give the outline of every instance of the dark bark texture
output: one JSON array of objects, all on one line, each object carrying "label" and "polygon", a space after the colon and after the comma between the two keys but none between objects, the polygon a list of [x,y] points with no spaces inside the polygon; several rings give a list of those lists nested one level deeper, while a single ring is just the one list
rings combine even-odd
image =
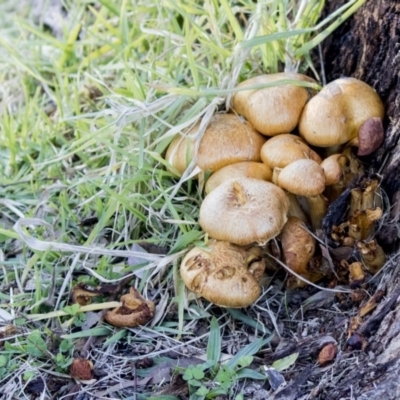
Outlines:
[{"label": "dark bark texture", "polygon": [[[349,20],[333,33],[322,45],[327,83],[342,76],[351,76],[362,80],[374,87],[381,97],[385,105],[386,113],[384,124],[386,132],[385,142],[379,150],[367,160],[371,164],[370,172],[379,172],[383,178],[382,186],[389,196],[394,210],[399,213],[398,203],[400,198],[400,88],[400,0],[367,0],[365,5]],[[400,280],[399,255],[394,255],[399,249],[398,241],[400,229],[398,218],[392,213],[392,224],[391,228],[395,235],[392,260],[382,274],[380,286],[386,289],[386,299],[371,317],[374,324],[365,327],[363,334],[369,337],[365,363],[356,368],[329,393],[331,399],[349,398],[368,399],[400,399],[399,371],[400,367]],[[327,0],[325,13],[329,14],[343,4],[346,0]]]},{"label": "dark bark texture", "polygon": [[[400,0],[367,0],[365,5],[357,11],[355,15],[332,34],[323,44],[323,52],[327,83],[342,76],[350,76],[363,80],[372,86],[380,95],[385,105],[386,111],[386,117],[384,123],[386,130],[386,137],[383,145],[370,160],[373,169],[380,172],[383,176],[383,186],[392,198],[400,187],[400,76]],[[344,0],[327,0],[326,13],[330,13],[344,3]]]}]

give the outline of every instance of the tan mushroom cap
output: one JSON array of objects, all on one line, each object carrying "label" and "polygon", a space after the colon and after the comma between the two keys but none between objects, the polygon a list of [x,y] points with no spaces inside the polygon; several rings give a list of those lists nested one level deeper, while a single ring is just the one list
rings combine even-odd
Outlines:
[{"label": "tan mushroom cap", "polygon": [[250,161],[244,161],[237,163],[231,164],[224,167],[215,172],[207,181],[205,187],[205,191],[207,194],[224,182],[230,179],[236,179],[242,177],[252,178],[267,181],[271,181],[272,175],[272,171],[266,164]]},{"label": "tan mushroom cap", "polygon": [[254,247],[248,250],[226,242],[210,240],[206,248],[202,248],[196,247],[187,253],[181,264],[180,271],[182,279],[187,287],[194,292],[200,295],[209,301],[222,307],[236,308],[247,307],[256,301],[260,294],[261,289],[258,282],[265,269],[265,262],[261,256],[261,249]]},{"label": "tan mushroom cap", "polygon": [[[268,88],[243,90],[236,92],[232,100],[232,108],[238,113],[242,115],[260,132],[266,135],[271,136],[292,131],[298,124],[302,110],[313,92],[311,89],[291,84],[267,87]],[[263,84],[267,84],[285,80],[294,80],[315,83],[313,79],[301,74],[291,73],[276,73],[262,75],[251,78],[239,84],[238,88],[250,87]]]},{"label": "tan mushroom cap", "polygon": [[109,311],[105,313],[104,318],[108,323],[117,327],[134,327],[146,324],[149,320],[153,318],[155,311],[155,304],[151,301],[144,299],[135,288],[131,287],[129,293],[121,296],[120,300],[123,304],[121,306]]},{"label": "tan mushroom cap", "polygon": [[200,208],[200,214],[199,223],[203,230],[215,239],[231,242],[240,245],[247,245],[254,242],[265,243],[279,234],[287,219],[289,203],[284,191],[272,183],[250,178],[240,178],[227,181],[223,183],[206,196]]},{"label": "tan mushroom cap", "polygon": [[319,164],[312,160],[302,159],[293,162],[281,170],[278,176],[278,183],[280,187],[294,194],[308,197],[320,195],[325,190],[325,177],[323,169],[321,168]]},{"label": "tan mushroom cap", "polygon": [[[242,161],[261,161],[260,154],[261,147],[265,142],[265,137],[258,132],[246,121],[234,114],[216,114],[212,118],[200,142],[196,158],[196,164],[204,171],[215,171],[227,165]],[[171,143],[166,154],[166,160],[182,174],[194,156],[195,140],[195,136],[200,125],[198,124],[190,130],[186,136],[178,135]]]},{"label": "tan mushroom cap", "polygon": [[327,85],[315,96],[308,102],[304,109],[300,119],[299,128],[300,135],[311,145],[322,147],[327,147],[339,145],[347,142],[357,137],[361,125],[370,119],[376,117],[383,118],[384,114],[384,109],[383,104],[379,96],[371,86],[355,78],[341,78],[331,82]]},{"label": "tan mushroom cap", "polygon": [[266,141],[266,142],[261,149],[261,160],[272,169],[276,167],[283,168],[294,161],[301,159],[310,159],[320,164],[322,161],[321,157],[306,144],[303,139],[298,136],[291,134],[280,134]]},{"label": "tan mushroom cap", "polygon": [[[174,137],[170,144],[168,148],[165,156],[165,160],[174,168],[179,176],[183,175],[186,169],[192,160],[194,156],[195,143],[195,139],[193,135],[195,131],[191,131],[191,134],[187,134],[184,136],[179,134]],[[171,169],[170,172],[176,172]]]},{"label": "tan mushroom cap", "polygon": [[347,157],[341,154],[333,154],[322,161],[320,165],[324,171],[326,182],[326,186],[329,186],[337,184],[343,179],[344,175],[344,170],[346,166],[349,162]]}]

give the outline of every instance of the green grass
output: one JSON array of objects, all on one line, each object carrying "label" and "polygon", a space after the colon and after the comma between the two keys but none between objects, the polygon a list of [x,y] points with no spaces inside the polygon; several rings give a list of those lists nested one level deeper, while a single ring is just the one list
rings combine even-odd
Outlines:
[{"label": "green grass", "polygon": [[[39,21],[34,21],[28,7],[11,0],[0,3],[0,307],[15,316],[18,332],[0,350],[0,386],[17,399],[26,396],[29,382],[43,375],[47,380],[55,373],[68,382],[68,368],[74,352],[81,348],[83,337],[100,337],[91,353],[93,362],[110,377],[109,386],[126,381],[129,376],[119,360],[109,354],[121,344],[120,332],[101,323],[82,330],[82,323],[89,314],[67,310],[70,290],[76,282],[86,282],[94,286],[104,283],[115,283],[128,276],[144,296],[155,300],[160,310],[142,338],[139,329],[127,331],[122,341],[132,346],[131,362],[143,358],[142,346],[150,347],[150,357],[164,354],[171,340],[178,349],[184,346],[192,351],[191,343],[206,355],[207,335],[197,337],[193,334],[200,325],[210,327],[210,315],[219,315],[221,327],[227,325],[222,350],[226,357],[229,338],[241,330],[260,338],[269,330],[253,311],[246,314],[210,308],[202,301],[193,302],[185,291],[178,272],[179,260],[186,248],[204,238],[197,223],[198,210],[202,197],[201,187],[190,179],[190,169],[179,182],[167,171],[163,153],[174,135],[201,119],[206,123],[217,109],[224,109],[237,82],[259,73],[286,70],[306,72],[320,79],[308,52],[366,1],[352,1],[325,21],[318,23],[324,1],[280,0],[265,2],[222,0],[206,0],[203,6],[194,0],[180,1],[128,1],[102,0],[95,6],[87,0],[66,1],[69,17],[64,19],[60,36],[56,37]],[[151,263],[138,273],[126,261],[129,256],[138,255],[129,248],[140,241],[166,248],[167,256],[147,256]],[[116,391],[121,398],[129,398],[132,389]],[[103,384],[97,380],[91,387],[96,391]],[[24,385],[17,383],[21,375]]]}]

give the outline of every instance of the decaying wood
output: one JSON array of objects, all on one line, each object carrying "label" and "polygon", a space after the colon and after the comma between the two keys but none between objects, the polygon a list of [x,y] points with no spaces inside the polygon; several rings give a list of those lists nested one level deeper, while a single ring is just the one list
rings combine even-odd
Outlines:
[{"label": "decaying wood", "polygon": [[[385,104],[386,114],[384,125],[386,132],[384,144],[373,156],[363,159],[371,165],[368,172],[382,175],[382,186],[388,195],[393,208],[390,222],[380,238],[392,246],[392,260],[380,276],[381,282],[386,288],[387,298],[359,329],[363,334],[371,335],[368,339],[369,344],[366,351],[365,365],[360,365],[343,379],[338,380],[337,385],[324,393],[323,398],[337,399],[342,398],[373,399],[400,399],[400,385],[398,381],[398,371],[400,367],[400,303],[398,299],[400,291],[400,279],[399,258],[393,255],[399,248],[400,227],[398,215],[393,215],[393,210],[399,210],[400,192],[400,39],[400,0],[367,0],[364,6],[349,20],[338,29],[323,43],[322,50],[327,82],[343,76],[350,76],[363,80],[376,89]],[[345,0],[327,0],[325,12],[327,15],[346,2]]]}]

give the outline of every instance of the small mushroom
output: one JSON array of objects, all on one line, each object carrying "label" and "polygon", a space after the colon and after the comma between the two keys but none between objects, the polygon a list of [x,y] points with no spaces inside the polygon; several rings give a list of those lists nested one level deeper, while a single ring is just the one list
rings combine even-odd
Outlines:
[{"label": "small mushroom", "polygon": [[93,297],[95,297],[101,295],[102,293],[98,290],[89,286],[82,282],[80,282],[73,287],[71,296],[72,298],[72,303],[77,303],[82,306],[84,306],[90,304]]},{"label": "small mushroom", "polygon": [[265,268],[265,261],[262,257],[260,248],[256,247],[246,249],[227,242],[222,241],[210,240],[205,248],[196,247],[189,251],[182,261],[180,269],[181,277],[188,289],[196,293],[213,303],[222,307],[235,308],[247,307],[256,301],[260,294],[261,290],[259,282]]},{"label": "small mushroom", "polygon": [[[321,278],[323,274],[314,274],[309,268],[309,263],[313,257],[315,252],[315,239],[306,229],[303,221],[295,217],[289,217],[289,218],[282,231],[280,238],[281,238],[283,257],[285,263],[289,269],[308,280],[313,282]],[[292,289],[304,286],[308,284],[295,276],[291,276],[286,284]]]},{"label": "small mushroom", "polygon": [[384,117],[384,109],[382,101],[374,89],[367,84],[354,78],[341,78],[331,82],[307,103],[300,118],[299,127],[300,135],[311,145],[322,147],[331,147],[353,141],[352,145],[359,145],[358,155],[366,155],[376,150],[382,142],[384,133],[379,121]]},{"label": "small mushroom", "polygon": [[72,378],[79,380],[91,380],[93,377],[93,368],[94,368],[93,364],[90,360],[83,358],[74,358],[72,363],[70,367],[70,374]]},{"label": "small mushroom", "polygon": [[344,174],[344,168],[348,161],[347,157],[340,154],[333,154],[322,161],[320,165],[324,171],[325,177],[325,186],[329,186],[337,184],[343,180]]},{"label": "small mushroom", "polygon": [[206,194],[210,193],[211,191],[224,182],[230,179],[236,179],[240,177],[244,177],[251,178],[268,181],[271,181],[272,177],[272,170],[268,166],[263,163],[256,162],[250,161],[245,161],[241,162],[228,165],[220,169],[213,174],[211,176],[207,181],[205,186],[205,190]]},{"label": "small mushroom", "polygon": [[204,171],[209,171],[213,172],[227,165],[243,161],[261,161],[260,154],[260,149],[265,142],[265,138],[253,128],[251,124],[234,114],[216,114],[212,118],[200,141],[199,148],[195,156],[195,144],[196,136],[200,124],[198,124],[185,135],[179,135],[173,139],[167,151],[165,158],[175,169],[181,176],[193,158],[196,157],[196,165]]},{"label": "small mushroom", "polygon": [[284,168],[280,170],[278,177],[278,185],[289,192],[297,195],[304,196],[307,200],[310,210],[310,216],[312,227],[316,229],[320,228],[322,219],[325,215],[327,210],[327,200],[321,195],[325,188],[325,177],[323,169],[314,160],[302,159],[293,162]]},{"label": "small mushroom", "polygon": [[199,222],[201,227],[212,238],[233,243],[239,245],[248,245],[255,242],[263,244],[278,235],[286,222],[289,206],[289,202],[283,190],[272,183],[250,178],[240,178],[226,181],[216,188],[206,196],[200,208],[200,215]]},{"label": "small mushroom", "polygon": [[294,161],[301,159],[310,159],[320,164],[322,161],[321,157],[307,145],[303,139],[298,136],[291,134],[280,134],[266,141],[266,142],[261,149],[261,160],[272,169],[276,168],[283,168],[285,167]]},{"label": "small mushroom", "polygon": [[326,195],[329,199],[332,202],[337,199],[356,177],[362,176],[364,174],[364,170],[363,166],[358,158],[354,156],[351,147],[347,147],[341,154],[334,154],[326,158],[320,165],[324,170],[326,178],[326,187],[327,185]]},{"label": "small mushroom", "polygon": [[[241,90],[235,93],[232,100],[232,107],[237,113],[242,115],[260,132],[269,136],[273,136],[294,130],[297,125],[304,106],[310,97],[313,91],[311,89],[293,84],[280,84],[279,81],[292,80],[304,82],[316,83],[313,79],[301,74],[291,73],[276,73],[274,74],[266,74],[254,77],[242,82],[238,86]],[[243,90],[243,88],[252,87],[264,84],[275,84],[277,85],[258,89]]]},{"label": "small mushroom", "polygon": [[134,327],[146,324],[154,315],[155,309],[155,305],[154,303],[143,298],[136,289],[131,287],[129,293],[122,296],[120,300],[122,302],[121,306],[108,312],[104,315],[104,319],[109,323],[117,327]]}]

